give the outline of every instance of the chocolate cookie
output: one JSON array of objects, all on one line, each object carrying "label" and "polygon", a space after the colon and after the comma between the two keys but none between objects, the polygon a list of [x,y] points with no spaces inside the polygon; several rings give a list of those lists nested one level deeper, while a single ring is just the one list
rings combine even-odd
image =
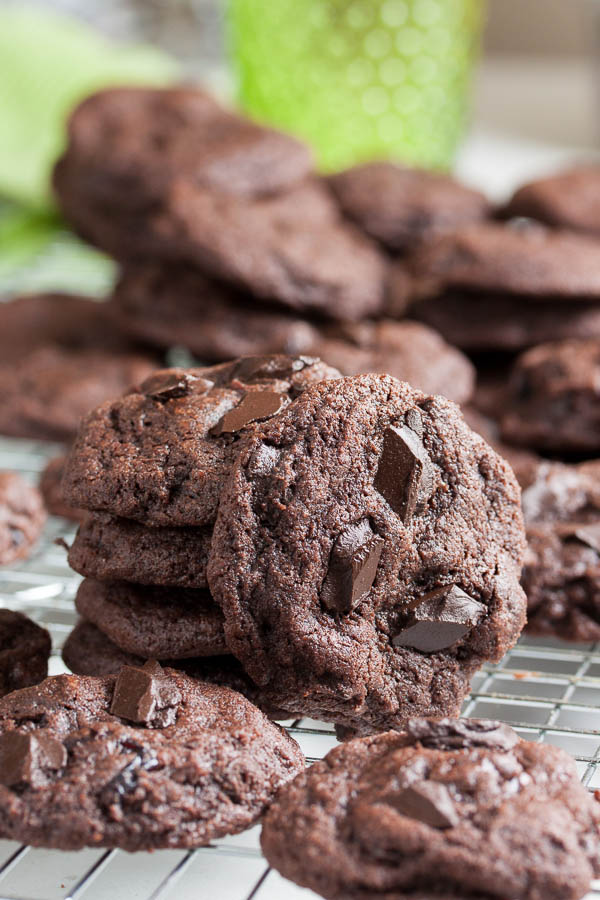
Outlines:
[{"label": "chocolate cookie", "polygon": [[95,580],[134,582],[138,584],[191,588],[207,588],[206,570],[213,527],[190,528],[176,527],[148,527],[130,519],[118,518],[102,513],[89,514],[81,524],[68,553],[68,564],[78,573]]},{"label": "chocolate cookie", "polygon": [[527,530],[528,547],[521,582],[528,598],[528,619],[527,630],[532,633],[557,636],[567,640],[591,642],[600,640],[600,520],[530,525]]},{"label": "chocolate cookie", "polygon": [[507,217],[520,216],[529,217],[554,227],[565,228],[597,236],[600,235],[600,167],[590,165],[559,173],[534,181],[523,186],[516,191],[502,212]]},{"label": "chocolate cookie", "polygon": [[[118,673],[123,665],[142,666],[147,659],[123,651],[94,625],[82,619],[69,635],[63,647],[62,656],[65,663],[74,674],[104,676]],[[273,707],[265,703],[258,688],[246,674],[238,660],[230,655],[222,655],[189,659],[167,660],[161,661],[161,665],[177,669],[198,680],[231,688],[242,694],[271,718],[285,719],[290,717],[285,711]]]},{"label": "chocolate cookie", "polygon": [[409,722],[405,733],[390,732],[349,742],[337,747],[283,788],[265,818],[260,844],[270,864],[286,877],[330,900],[365,900],[378,896],[395,900],[427,900],[471,897],[477,900],[510,897],[519,900],[577,900],[589,890],[591,880],[600,873],[600,806],[580,783],[574,761],[559,747],[521,740],[509,726],[486,720],[444,720],[436,722],[418,719]]},{"label": "chocolate cookie", "polygon": [[66,456],[62,455],[51,459],[42,471],[39,482],[39,488],[46,508],[50,514],[65,518],[80,523],[86,516],[85,511],[69,506],[64,500],[62,490],[62,481],[66,459]]},{"label": "chocolate cookie", "polygon": [[317,339],[318,332],[309,322],[285,313],[280,309],[260,306],[252,297],[222,282],[209,278],[193,267],[149,263],[125,266],[116,286],[112,300],[121,324],[133,337],[159,347],[183,346],[203,361],[223,361],[241,356],[277,353],[296,354],[306,351]]},{"label": "chocolate cookie", "polygon": [[150,662],[142,668],[125,666],[116,677],[57,676],[0,700],[0,833],[2,837],[34,845],[76,850],[83,847],[119,847],[126,850],[204,846],[215,838],[246,829],[260,817],[278,789],[303,767],[303,755],[295,742],[236,691],[194,680],[182,673]]},{"label": "chocolate cookie", "polygon": [[164,370],[148,378],[138,390],[98,408],[85,419],[69,457],[63,483],[66,500],[74,505],[136,520],[151,526],[203,526],[214,521],[222,484],[238,451],[239,438],[259,421],[268,418],[286,405],[309,384],[339,374],[319,361],[306,357],[249,357],[210,368]]},{"label": "chocolate cookie", "polygon": [[385,299],[387,265],[381,253],[364,235],[343,221],[327,190],[316,181],[309,180],[273,197],[245,198],[196,186],[181,179],[173,183],[159,207],[145,213],[131,212],[115,214],[114,208],[82,203],[76,173],[63,161],[55,171],[55,185],[64,214],[82,237],[120,260],[154,259],[194,265],[210,276],[225,280],[263,299],[295,311],[314,312],[336,319],[358,319],[381,312]]},{"label": "chocolate cookie", "polygon": [[51,649],[51,641],[49,633],[24,615],[7,609],[0,609],[0,696],[25,687],[36,684],[46,678],[48,671],[48,661]]},{"label": "chocolate cookie", "polygon": [[559,341],[537,346],[519,356],[513,367],[508,389],[507,407],[501,423],[502,437],[509,442],[551,452],[593,455],[600,452],[600,406],[598,402],[598,386],[600,382],[600,340]]},{"label": "chocolate cookie", "polygon": [[27,482],[20,476],[12,472],[0,472],[0,565],[6,565],[27,557],[40,536],[46,520],[46,514],[41,496],[38,490]]},{"label": "chocolate cookie", "polygon": [[372,372],[391,375],[427,393],[439,393],[458,403],[467,402],[473,391],[475,380],[475,370],[472,364],[461,352],[447,344],[440,335],[429,328],[416,322],[404,321],[381,320],[376,322],[349,323],[325,331],[323,337],[311,347],[310,351],[332,365],[346,375],[352,375]]},{"label": "chocolate cookie", "polygon": [[513,353],[546,341],[568,338],[600,337],[600,305],[596,302],[579,302],[572,304],[559,300],[537,300],[533,303],[523,296],[488,292],[465,291],[458,289],[444,291],[441,295],[418,300],[410,309],[410,315],[437,330],[451,343],[469,352],[495,351]]},{"label": "chocolate cookie", "polygon": [[79,587],[75,600],[75,605],[79,614],[95,625],[121,649],[144,658],[176,659],[223,654],[227,652],[223,628],[223,616],[207,591],[181,588],[150,587],[122,582],[108,583],[85,579]]},{"label": "chocolate cookie", "polygon": [[507,444],[500,439],[498,422],[480,413],[478,409],[467,406],[462,408],[465,420],[471,429],[478,434],[502,457],[509,463],[520,486],[524,490],[536,479],[542,460],[537,454],[527,450]]},{"label": "chocolate cookie", "polygon": [[519,489],[508,465],[467,427],[457,407],[440,397],[427,396],[388,376],[366,375],[313,385],[288,407],[246,437],[222,494],[208,568],[210,590],[224,612],[227,644],[270,700],[286,709],[366,731],[400,725],[419,711],[439,716],[459,708],[474,670],[486,659],[499,659],[516,640],[524,622],[525,598],[518,582],[524,545]]},{"label": "chocolate cookie", "polygon": [[0,348],[2,352],[0,371],[3,387],[0,403],[0,433],[15,436],[68,441],[76,433],[81,416],[111,396],[120,394],[132,384],[146,377],[156,365],[157,357],[136,348],[130,340],[122,336],[107,305],[83,298],[63,295],[35,295],[0,304]]},{"label": "chocolate cookie", "polygon": [[144,208],[160,200],[174,179],[240,196],[274,193],[305,177],[312,170],[312,158],[309,147],[290,136],[262,126],[223,108],[204,91],[191,87],[164,88],[126,87],[103,90],[88,97],[73,111],[68,122],[68,155],[86,175],[81,187],[82,198],[98,199],[122,207]]},{"label": "chocolate cookie", "polygon": [[564,522],[593,523],[600,520],[600,460],[591,460],[576,464],[567,464],[543,460],[539,463],[522,492],[522,507],[525,520],[528,525]]},{"label": "chocolate cookie", "polygon": [[412,257],[412,268],[423,290],[441,287],[475,291],[479,294],[496,293],[544,300],[561,298],[570,302],[595,301],[600,297],[600,260],[596,241],[567,231],[558,231],[547,229],[540,225],[528,224],[520,226],[495,223],[480,223],[464,227],[425,244]]},{"label": "chocolate cookie", "polygon": [[382,161],[363,164],[329,177],[328,181],[344,213],[372,237],[394,251],[405,251],[439,233],[485,218],[490,212],[490,204],[482,194],[466,187],[447,175],[420,169],[413,169]]}]

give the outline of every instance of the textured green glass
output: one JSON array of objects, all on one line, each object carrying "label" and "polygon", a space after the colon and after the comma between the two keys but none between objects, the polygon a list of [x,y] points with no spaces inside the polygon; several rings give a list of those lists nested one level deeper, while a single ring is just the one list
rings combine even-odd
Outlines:
[{"label": "textured green glass", "polygon": [[477,49],[482,18],[483,0],[229,0],[229,33],[241,104],[251,115],[302,136],[312,143],[323,169],[337,169],[368,158],[388,157],[442,169],[451,163],[465,124],[471,70]]}]

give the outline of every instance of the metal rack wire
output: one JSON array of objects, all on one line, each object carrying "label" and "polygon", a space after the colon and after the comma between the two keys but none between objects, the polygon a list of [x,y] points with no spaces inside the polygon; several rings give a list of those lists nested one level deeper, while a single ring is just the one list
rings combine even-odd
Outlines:
[{"label": "metal rack wire", "polygon": [[[114,900],[125,896],[129,900],[198,900],[198,896],[219,900],[292,900],[317,896],[288,883],[267,867],[258,845],[259,826],[244,833],[215,842],[212,846],[194,851],[162,851],[150,854],[127,854],[120,851],[88,850],[70,853],[23,847],[9,841],[0,841],[0,900]],[[525,638],[496,666],[485,667],[476,677],[463,711],[467,715],[498,718],[512,725],[527,739],[546,742],[562,747],[575,757],[583,783],[591,790],[600,790],[600,644],[573,645]],[[65,670],[58,653],[76,618],[72,601],[79,579],[67,566],[64,550],[53,543],[57,537],[69,538],[73,531],[63,520],[50,519],[42,542],[30,559],[12,568],[0,569],[0,605],[23,611],[50,630],[55,648],[50,667],[52,675]],[[0,469],[16,469],[34,481],[45,462],[58,448],[34,442],[0,439]],[[298,741],[310,762],[323,756],[336,742],[331,726],[305,719],[285,724]],[[600,900],[600,881],[587,899]]]}]

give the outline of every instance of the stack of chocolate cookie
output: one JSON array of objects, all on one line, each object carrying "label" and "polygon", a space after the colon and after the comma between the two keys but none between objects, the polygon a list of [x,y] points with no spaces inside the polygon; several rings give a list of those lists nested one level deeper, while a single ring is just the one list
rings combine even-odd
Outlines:
[{"label": "stack of chocolate cookie", "polygon": [[69,553],[72,566],[86,576],[75,603],[84,620],[67,642],[64,659],[78,673],[97,674],[130,659],[168,658],[192,674],[234,684],[266,710],[318,717],[337,723],[345,732],[368,732],[402,724],[412,715],[457,713],[476,669],[487,659],[498,659],[514,643],[524,623],[525,600],[519,581],[524,542],[518,487],[508,465],[466,425],[458,408],[442,398],[423,394],[386,375],[343,377],[316,359],[277,357],[247,358],[205,369],[171,369],[156,373],[135,390],[88,415],[67,461],[64,484],[67,501],[90,512]]},{"label": "stack of chocolate cookie", "polygon": [[222,108],[200,90],[123,88],[100,92],[84,101],[70,117],[67,150],[55,168],[54,184],[63,212],[83,237],[114,256],[122,268],[111,302],[121,323],[133,336],[159,348],[181,345],[203,362],[217,362],[248,354],[304,353],[322,358],[347,374],[374,371],[392,374],[427,392],[441,393],[460,403],[470,399],[475,371],[465,356],[422,323],[400,323],[412,289],[405,265],[396,261],[429,236],[487,216],[490,207],[482,195],[446,177],[382,163],[362,166],[326,180],[315,175],[309,149],[295,139],[249,121]]}]

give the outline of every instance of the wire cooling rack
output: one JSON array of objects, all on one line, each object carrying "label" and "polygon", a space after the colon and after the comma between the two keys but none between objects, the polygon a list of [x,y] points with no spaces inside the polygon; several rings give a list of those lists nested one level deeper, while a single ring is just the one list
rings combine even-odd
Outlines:
[{"label": "wire cooling rack", "polygon": [[[317,897],[310,891],[299,889],[269,869],[259,850],[259,826],[239,835],[217,841],[212,846],[194,851],[159,851],[147,855],[93,849],[70,853],[31,848],[0,840],[0,900],[155,900],[297,900]],[[524,638],[497,666],[488,666],[477,675],[463,713],[470,716],[497,718],[514,726],[524,738],[559,745],[575,757],[583,783],[591,790],[600,790],[600,644],[568,644]],[[0,605],[24,611],[51,631],[55,651],[50,664],[51,675],[66,671],[59,656],[61,647],[76,618],[72,601],[79,579],[67,566],[64,550],[54,544],[56,537],[71,538],[74,529],[61,519],[50,519],[43,539],[32,557],[16,567],[0,569]],[[46,461],[60,448],[35,442],[0,439],[0,469],[17,470],[35,481]],[[301,746],[309,762],[321,757],[337,743],[330,725],[305,719],[285,724]],[[600,881],[587,899],[600,900]]]}]

